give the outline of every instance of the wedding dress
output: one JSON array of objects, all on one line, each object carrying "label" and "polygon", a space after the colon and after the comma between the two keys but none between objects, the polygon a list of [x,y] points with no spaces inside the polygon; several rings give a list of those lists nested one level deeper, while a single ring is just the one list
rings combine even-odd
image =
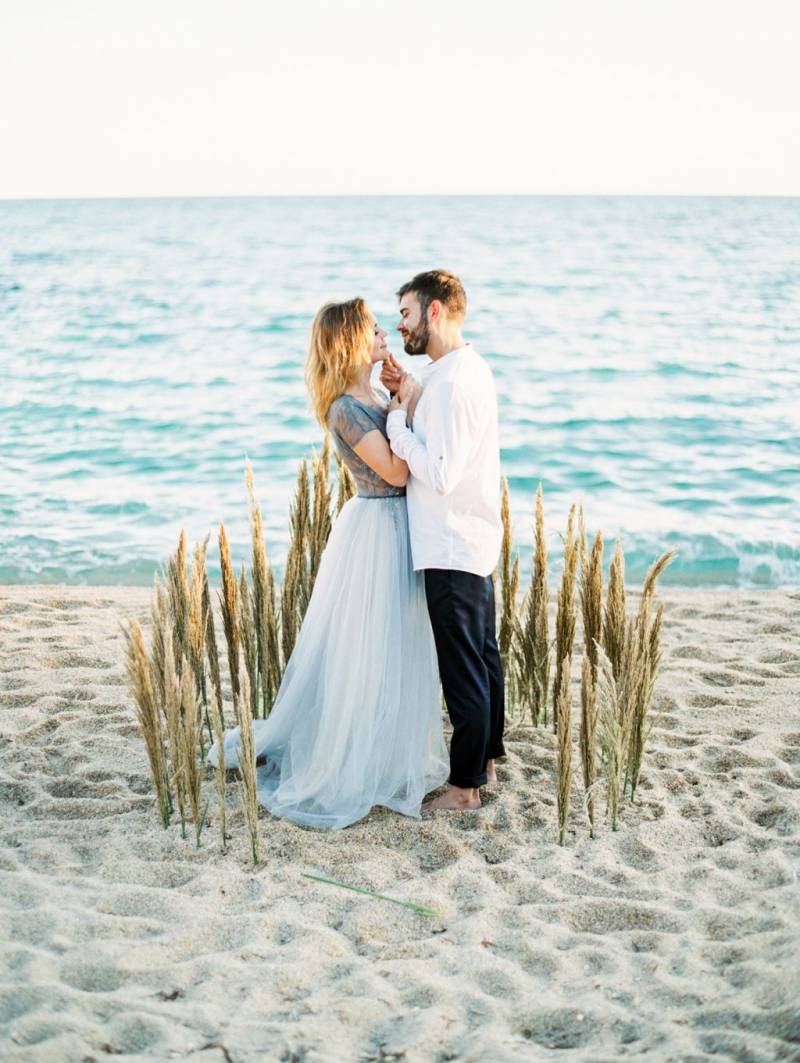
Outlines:
[{"label": "wedding dress", "polygon": [[[387,412],[343,394],[331,406],[328,422],[337,451],[356,479],[358,494],[346,502],[335,521],[319,567],[311,599],[269,718],[253,721],[255,755],[265,755],[268,763],[258,769],[258,799],[271,813],[311,827],[342,828],[364,817],[375,804],[418,818],[423,797],[448,779],[449,759],[443,736],[437,661],[425,596],[423,574],[413,571],[404,488],[388,485],[352,451],[365,433],[379,428],[385,436]],[[226,766],[238,765],[239,731],[226,732],[224,742]],[[216,745],[210,750],[209,761],[216,765]]]}]

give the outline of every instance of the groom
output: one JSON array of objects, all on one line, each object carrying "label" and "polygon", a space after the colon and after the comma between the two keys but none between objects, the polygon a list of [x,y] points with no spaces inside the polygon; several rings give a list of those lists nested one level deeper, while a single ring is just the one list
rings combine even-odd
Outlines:
[{"label": "groom", "polygon": [[[447,792],[423,805],[423,809],[469,810],[481,807],[479,787],[496,779],[494,759],[503,755],[504,681],[495,632],[495,606],[492,573],[497,563],[502,537],[499,497],[500,471],[496,396],[491,370],[460,333],[466,313],[466,295],[458,278],[447,271],[436,270],[418,274],[398,290],[401,335],[407,355],[428,355],[432,363],[424,369],[424,389],[389,356],[381,373],[381,381],[393,395],[386,426],[392,450],[408,463],[407,503],[414,569],[424,571],[425,589],[444,695],[453,730],[450,755],[451,768]],[[407,426],[411,411],[413,430]]]}]

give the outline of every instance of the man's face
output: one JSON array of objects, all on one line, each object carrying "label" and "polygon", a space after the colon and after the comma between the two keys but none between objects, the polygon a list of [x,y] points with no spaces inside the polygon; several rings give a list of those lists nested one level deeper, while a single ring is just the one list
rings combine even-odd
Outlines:
[{"label": "man's face", "polygon": [[430,337],[430,333],[427,321],[422,312],[422,308],[416,292],[409,292],[401,297],[399,305],[400,322],[397,328],[403,340],[405,353],[411,355],[422,354],[426,353]]}]

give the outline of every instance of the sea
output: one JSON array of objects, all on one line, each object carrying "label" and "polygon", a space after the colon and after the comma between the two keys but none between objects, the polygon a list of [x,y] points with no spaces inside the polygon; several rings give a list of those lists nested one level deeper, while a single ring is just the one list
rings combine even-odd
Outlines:
[{"label": "sea", "polygon": [[210,536],[211,577],[218,575],[217,534],[224,522],[237,566],[247,561],[249,537],[244,461],[251,460],[271,560],[280,571],[288,543],[288,511],[299,463],[323,442],[308,405],[303,370],[311,321],[322,303],[363,296],[392,337],[392,351],[412,372],[427,361],[403,355],[394,292],[418,271],[443,267],[459,274],[469,297],[465,334],[493,370],[499,404],[501,452],[524,579],[530,568],[535,491],[543,486],[548,543],[554,572],[560,567],[561,538],[571,504],[583,504],[588,532],[623,541],[628,582],[640,582],[652,560],[669,547],[679,551],[662,582],[673,585],[784,588],[800,585],[800,198],[490,197],[199,198],[0,201],[0,583],[149,584],[185,529],[191,544]]}]

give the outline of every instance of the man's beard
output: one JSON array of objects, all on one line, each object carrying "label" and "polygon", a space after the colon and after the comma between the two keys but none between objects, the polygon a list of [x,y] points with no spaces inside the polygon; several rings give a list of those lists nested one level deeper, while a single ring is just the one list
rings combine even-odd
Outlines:
[{"label": "man's beard", "polygon": [[430,338],[430,334],[427,321],[424,317],[415,329],[409,333],[404,345],[404,350],[406,354],[412,355],[425,354]]}]

